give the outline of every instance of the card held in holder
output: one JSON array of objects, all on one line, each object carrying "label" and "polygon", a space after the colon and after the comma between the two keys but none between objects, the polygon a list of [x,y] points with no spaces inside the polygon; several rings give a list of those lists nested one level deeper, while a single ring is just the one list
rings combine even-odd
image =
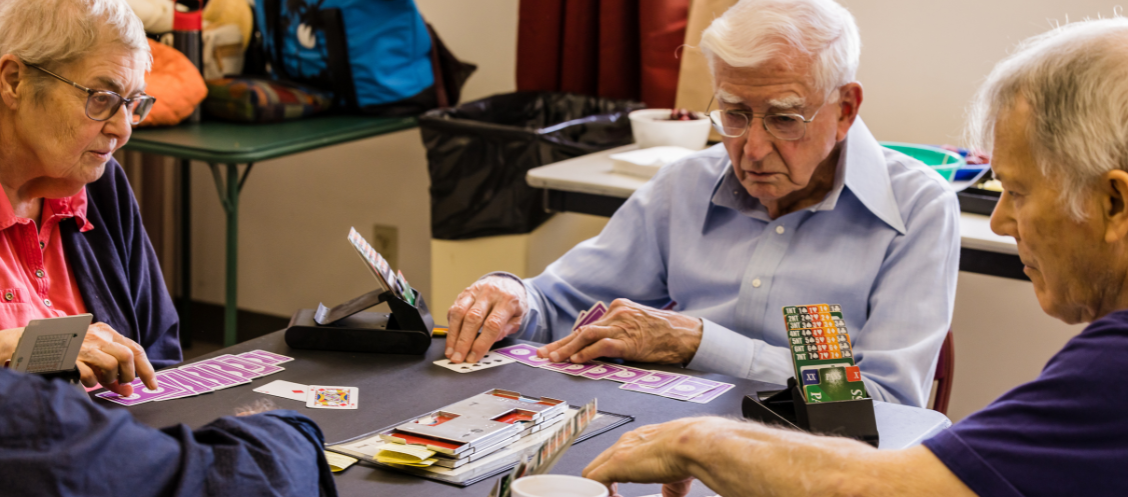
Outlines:
[{"label": "card held in holder", "polygon": [[839,305],[817,304],[818,305],[785,306],[783,312],[796,378],[808,403],[854,400],[868,397],[859,370],[855,363],[849,334]]}]

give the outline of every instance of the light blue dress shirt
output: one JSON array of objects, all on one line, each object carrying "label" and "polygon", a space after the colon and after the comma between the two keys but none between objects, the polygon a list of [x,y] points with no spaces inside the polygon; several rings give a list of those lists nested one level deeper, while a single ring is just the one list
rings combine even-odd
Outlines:
[{"label": "light blue dress shirt", "polygon": [[856,359],[870,396],[879,400],[923,407],[928,400],[938,353],[951,321],[959,262],[959,206],[954,192],[942,177],[914,159],[881,147],[859,118],[842,144],[834,187],[819,204],[775,218],[739,184],[725,149],[720,144],[666,167],[625,202],[598,236],[576,246],[538,276],[524,281],[531,305],[519,337],[543,343],[567,336],[578,313],[597,302],[624,298],[657,308],[676,301],[675,311],[703,319],[703,339],[688,368],[781,384],[794,375],[782,312],[783,306],[809,304],[841,304]]}]

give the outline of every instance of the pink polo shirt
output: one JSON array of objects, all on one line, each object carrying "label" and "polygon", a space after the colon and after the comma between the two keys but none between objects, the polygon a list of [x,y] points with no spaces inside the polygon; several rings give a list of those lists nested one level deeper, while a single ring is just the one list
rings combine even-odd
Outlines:
[{"label": "pink polo shirt", "polygon": [[29,320],[86,313],[85,304],[65,255],[58,224],[73,217],[81,226],[80,231],[84,232],[95,228],[86,218],[87,197],[85,188],[77,194],[63,199],[43,199],[42,222],[37,234],[35,222],[15,215],[6,193],[0,188],[0,330],[26,326]]}]

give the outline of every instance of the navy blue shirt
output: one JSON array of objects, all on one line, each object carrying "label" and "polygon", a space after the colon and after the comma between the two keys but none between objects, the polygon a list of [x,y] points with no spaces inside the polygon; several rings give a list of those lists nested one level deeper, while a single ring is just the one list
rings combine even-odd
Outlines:
[{"label": "navy blue shirt", "polygon": [[1128,495],[1128,370],[1128,309],[1112,313],[1092,323],[1051,359],[1037,379],[1011,390],[982,410],[968,417],[924,443],[947,467],[975,492],[983,496],[1078,495]]},{"label": "navy blue shirt", "polygon": [[138,206],[123,169],[111,158],[101,179],[87,185],[87,219],[96,229],[80,233],[78,223],[64,222],[59,225],[67,261],[75,277],[86,307],[95,322],[104,322],[122,335],[132,339],[144,347],[151,363],[158,369],[181,362],[182,357],[178,334],[178,315],[166,288],[155,252],[143,226]]},{"label": "navy blue shirt", "polygon": [[182,424],[158,430],[137,422],[125,409],[106,409],[91,402],[85,393],[59,379],[51,382],[35,375],[27,375],[0,368],[0,495],[39,496],[117,496],[142,497],[166,495],[187,496],[212,495],[334,497],[337,493],[322,449],[323,435],[313,421],[292,411],[274,411],[246,417],[223,417],[195,431]]}]

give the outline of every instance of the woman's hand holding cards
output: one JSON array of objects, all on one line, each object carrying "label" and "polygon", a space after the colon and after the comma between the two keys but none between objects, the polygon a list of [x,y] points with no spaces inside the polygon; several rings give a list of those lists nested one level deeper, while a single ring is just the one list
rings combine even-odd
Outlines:
[{"label": "woman's hand holding cards", "polygon": [[624,299],[615,299],[601,318],[587,325],[579,327],[568,336],[538,349],[538,355],[548,358],[555,362],[569,361],[576,363],[583,363],[602,357],[622,358],[630,361],[669,364],[687,364],[694,356],[701,342],[703,327],[701,320],[675,312],[656,309]]},{"label": "woman's hand holding cards", "polygon": [[99,384],[120,395],[128,396],[134,392],[130,384],[138,376],[149,389],[155,390],[157,386],[154,370],[147,358],[144,348],[132,340],[119,334],[107,324],[99,322],[90,325],[79,353],[76,364],[81,376],[83,386],[92,387]]},{"label": "woman's hand holding cards", "polygon": [[523,319],[529,308],[526,291],[522,282],[513,278],[501,276],[486,276],[461,292],[448,312],[449,329],[447,334],[445,356],[453,363],[467,362],[472,363],[486,354],[494,343],[519,330]]}]

